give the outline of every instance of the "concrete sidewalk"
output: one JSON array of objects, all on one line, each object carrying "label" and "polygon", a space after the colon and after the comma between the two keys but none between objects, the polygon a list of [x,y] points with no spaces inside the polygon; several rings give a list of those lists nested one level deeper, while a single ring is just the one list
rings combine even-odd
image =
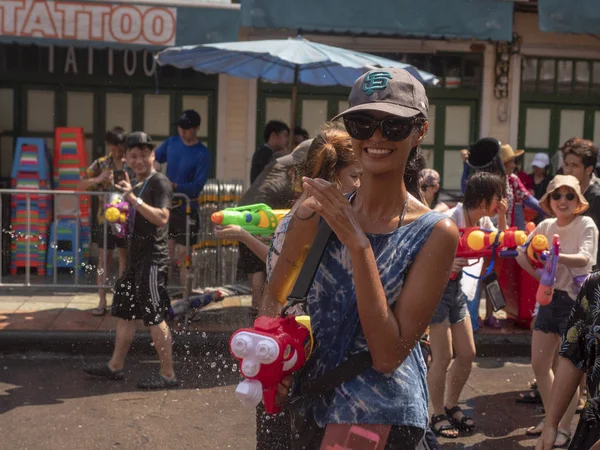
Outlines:
[{"label": "concrete sidewalk", "polygon": [[[102,317],[92,316],[91,311],[97,306],[98,298],[96,293],[50,292],[38,289],[28,291],[24,289],[11,289],[0,294],[0,351],[21,351],[92,352],[104,353],[111,350],[114,337],[114,321],[109,311]],[[184,348],[191,346],[197,349],[217,345],[226,349],[228,338],[236,329],[252,326],[251,297],[246,295],[229,297],[205,307],[185,329],[183,322],[171,322],[177,347]],[[518,328],[500,312],[500,316],[505,323],[504,328],[498,330],[482,327],[475,334],[478,356],[530,356],[530,331]],[[137,347],[152,352],[148,330],[142,329],[138,334]],[[108,294],[109,306],[113,295]],[[485,313],[480,308],[480,316]]]}]

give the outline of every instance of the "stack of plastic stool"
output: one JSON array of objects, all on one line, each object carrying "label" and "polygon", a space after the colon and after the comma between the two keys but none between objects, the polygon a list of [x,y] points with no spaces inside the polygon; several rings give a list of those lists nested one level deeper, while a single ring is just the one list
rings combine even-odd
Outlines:
[{"label": "stack of plastic stool", "polygon": [[[82,271],[83,266],[87,264],[89,257],[89,248],[91,235],[90,224],[90,196],[81,196],[57,195],[55,207],[56,224],[51,226],[51,245],[48,251],[47,270],[49,274],[53,274],[54,262],[54,252],[57,252],[57,267],[75,268],[76,259],[79,263],[78,270]],[[84,177],[88,164],[85,148],[84,133],[82,128],[56,128],[55,137],[53,173],[55,190],[77,190],[78,183]],[[75,245],[77,228],[79,232],[79,249]],[[60,242],[54,240],[55,236]],[[75,252],[79,252],[77,258]]]},{"label": "stack of plastic stool", "polygon": [[[27,234],[27,194],[11,194],[11,251],[10,274],[15,276],[19,268],[27,268],[27,247],[29,241],[29,265],[31,269],[35,269],[38,275],[43,276],[46,272],[45,268],[48,238],[48,228],[52,219],[52,196],[48,194],[35,194],[29,195],[30,217],[30,230]],[[50,170],[48,164],[46,143],[43,138],[25,138],[21,137],[17,139],[11,175],[11,188],[15,189],[37,191],[51,189]]]}]

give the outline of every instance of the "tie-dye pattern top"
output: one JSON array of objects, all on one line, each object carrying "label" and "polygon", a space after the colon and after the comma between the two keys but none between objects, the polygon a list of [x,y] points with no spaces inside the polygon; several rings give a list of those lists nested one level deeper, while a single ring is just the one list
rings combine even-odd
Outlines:
[{"label": "tie-dye pattern top", "polygon": [[[306,400],[300,406],[302,413],[309,415],[313,414],[318,426],[323,427],[330,423],[383,424],[415,426],[424,429],[427,425],[428,393],[426,383],[426,368],[419,345],[415,345],[404,361],[393,373],[383,374],[371,368],[352,380],[340,386],[330,394],[314,400]],[[311,318],[311,324],[318,347],[296,380],[294,394],[300,394],[298,387],[306,381],[315,379],[342,363],[349,356],[365,351],[368,347],[359,319],[350,255],[338,239],[334,237],[328,245],[308,296],[308,307]],[[393,309],[396,303],[411,265],[435,226],[444,216],[436,212],[428,212],[411,223],[386,234],[368,235],[375,257],[388,304]]]}]

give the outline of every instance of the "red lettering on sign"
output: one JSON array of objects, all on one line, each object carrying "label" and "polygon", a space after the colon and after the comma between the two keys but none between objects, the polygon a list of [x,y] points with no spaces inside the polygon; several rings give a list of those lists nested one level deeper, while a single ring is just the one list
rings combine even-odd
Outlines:
[{"label": "red lettering on sign", "polygon": [[47,38],[57,38],[57,31],[47,4],[45,0],[34,0],[32,5],[27,14],[21,31],[21,35],[28,36],[40,36]]},{"label": "red lettering on sign", "polygon": [[67,0],[0,0],[0,35],[29,36],[53,39],[71,39],[125,43],[146,44],[157,46],[171,45],[175,43],[177,8],[157,7],[145,5],[129,5]]},{"label": "red lettering on sign", "polygon": [[130,6],[118,6],[112,13],[110,23],[110,31],[113,37],[119,42],[129,43],[138,39],[142,33],[142,17],[139,10],[137,8]]},{"label": "red lettering on sign", "polygon": [[1,31],[3,35],[14,35],[18,34],[17,21],[17,10],[20,10],[24,8],[24,0],[3,0],[0,4],[0,9],[2,12],[2,29]]},{"label": "red lettering on sign", "polygon": [[[176,18],[170,9],[154,7],[148,9],[144,15],[143,25],[144,32],[144,36],[148,42],[154,45],[165,45],[171,41],[174,37],[176,32],[175,22],[176,24]],[[170,28],[167,24],[166,18],[170,18],[169,22]],[[150,36],[147,30],[152,30],[152,35]],[[157,27],[158,27],[160,31],[156,31]]]},{"label": "red lettering on sign", "polygon": [[80,3],[66,2],[60,2],[55,2],[54,8],[62,17],[62,23],[61,30],[63,39],[77,39],[79,32],[79,14],[86,14],[84,6]]}]

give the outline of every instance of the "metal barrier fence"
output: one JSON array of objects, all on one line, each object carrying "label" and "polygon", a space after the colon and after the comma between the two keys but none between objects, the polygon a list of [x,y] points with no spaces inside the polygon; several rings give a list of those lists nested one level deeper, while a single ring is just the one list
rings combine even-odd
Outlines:
[{"label": "metal barrier fence", "polygon": [[193,289],[198,289],[235,284],[237,279],[236,275],[237,259],[238,255],[237,242],[229,242],[218,240],[214,233],[214,227],[210,219],[211,214],[224,208],[236,206],[241,196],[243,188],[242,182],[237,180],[223,181],[215,179],[209,179],[205,185],[203,191],[198,199],[198,209],[199,231],[198,241],[192,247]]},{"label": "metal barrier fence", "polygon": [[[32,235],[32,212],[31,208],[32,196],[36,198],[42,196],[52,198],[53,202],[52,209],[52,221],[55,232],[55,240],[51,242],[53,258],[50,265],[52,269],[52,283],[48,285],[57,288],[83,287],[88,288],[113,288],[112,284],[107,284],[107,245],[108,225],[107,221],[103,219],[104,247],[103,274],[102,284],[98,284],[95,277],[93,283],[80,283],[80,271],[82,266],[88,266],[81,254],[81,239],[80,226],[74,226],[73,265],[74,282],[70,284],[58,284],[58,263],[60,250],[58,246],[58,223],[60,219],[75,219],[76,224],[80,223],[81,216],[80,207],[81,197],[97,197],[107,205],[115,192],[70,191],[66,190],[39,190],[15,189],[0,189],[0,224],[4,224],[2,215],[3,195],[20,196],[25,196],[26,211],[25,209],[26,230],[24,237],[26,241],[25,264],[25,282],[3,283],[3,258],[0,256],[0,286],[22,286],[31,287],[31,255],[32,241],[36,239],[42,242],[43,236],[36,234]],[[186,195],[177,193],[172,197],[181,199],[181,203],[186,203],[186,265],[179,270],[187,270],[185,286],[178,286],[184,290],[184,299],[189,296],[190,277],[194,276],[189,263],[191,259],[190,225],[191,217],[191,201]],[[46,243],[51,238],[49,225],[46,231]],[[12,229],[6,230],[5,225],[1,233],[13,233]],[[96,212],[91,210],[90,215]]]}]

